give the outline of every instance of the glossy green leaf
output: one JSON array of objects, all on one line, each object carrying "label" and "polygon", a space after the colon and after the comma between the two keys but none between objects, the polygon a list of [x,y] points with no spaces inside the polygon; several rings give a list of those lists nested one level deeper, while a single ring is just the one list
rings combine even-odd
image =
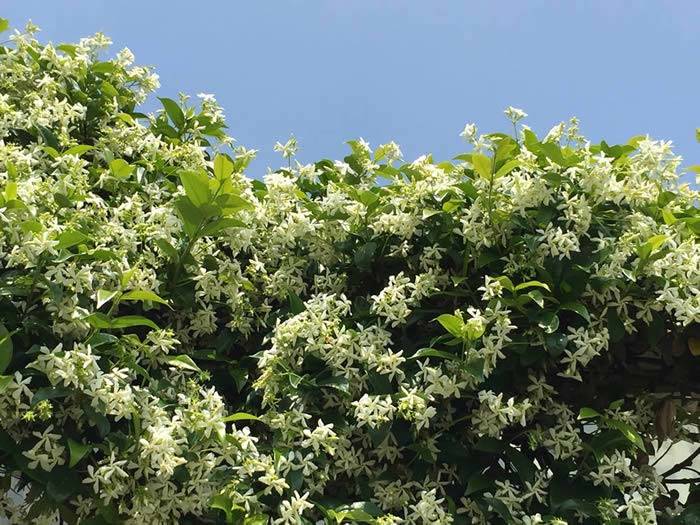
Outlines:
[{"label": "glossy green leaf", "polygon": [[442,314],[435,319],[451,334],[455,337],[459,338],[463,338],[463,334],[464,322],[460,318],[454,315],[450,314]]},{"label": "glossy green leaf", "polygon": [[121,300],[126,301],[139,301],[144,302],[148,301],[168,305],[168,301],[162,298],[154,292],[146,290],[133,290],[123,294],[121,297]]},{"label": "glossy green leaf", "polygon": [[234,171],[234,164],[227,155],[217,154],[214,159],[214,175],[217,180],[221,181],[228,180]]},{"label": "glossy green leaf", "polygon": [[186,232],[190,237],[194,237],[204,222],[206,218],[202,212],[191,201],[188,197],[183,196],[175,201],[175,207],[183,221],[183,225]]},{"label": "glossy green leaf", "polygon": [[88,236],[81,232],[77,230],[67,230],[59,235],[57,239],[58,243],[56,247],[58,249],[66,249],[72,247],[76,245],[85,243],[91,239]]},{"label": "glossy green leaf", "polygon": [[567,310],[572,311],[576,313],[581,316],[585,320],[590,322],[590,315],[586,306],[581,303],[577,302],[568,302],[563,304],[558,308],[561,310]]},{"label": "glossy green leaf", "polygon": [[288,294],[288,298],[290,309],[290,314],[297,315],[305,310],[305,306],[303,302],[296,293],[290,291]]},{"label": "glossy green leaf", "polygon": [[639,247],[637,251],[638,254],[641,259],[645,259],[649,257],[652,253],[659,249],[667,239],[667,235],[654,235],[646,242]]},{"label": "glossy green leaf", "polygon": [[578,417],[579,420],[588,419],[592,419],[602,416],[599,412],[594,409],[587,407],[582,407],[579,412]]},{"label": "glossy green leaf", "polygon": [[543,311],[537,318],[538,324],[545,332],[549,334],[554,333],[558,329],[559,325],[559,318],[554,312],[548,311]]},{"label": "glossy green leaf", "polygon": [[515,286],[515,291],[521,291],[528,288],[537,287],[545,289],[551,292],[549,285],[545,283],[538,281],[527,281]]},{"label": "glossy green leaf", "polygon": [[69,455],[70,456],[69,463],[69,467],[72,468],[92,449],[92,445],[88,444],[84,444],[76,441],[68,437]]},{"label": "glossy green leaf", "polygon": [[377,243],[373,242],[368,242],[358,247],[354,254],[354,262],[357,267],[363,269],[367,269],[371,263],[374,256],[378,247]]},{"label": "glossy green leaf", "polygon": [[642,438],[638,432],[630,425],[624,421],[616,420],[606,420],[606,424],[610,427],[618,430],[632,443],[638,448],[644,452],[646,452],[645,446]]},{"label": "glossy green leaf", "polygon": [[201,171],[190,171],[184,170],[179,172],[179,175],[187,196],[195,207],[199,207],[207,203],[211,200],[211,195],[209,185],[209,179],[205,172]]},{"label": "glossy green leaf", "polygon": [[136,315],[128,315],[116,318],[111,321],[111,328],[127,328],[137,326],[146,326],[155,329],[159,328],[154,322],[147,318],[142,316]]},{"label": "glossy green leaf", "polygon": [[117,291],[111,291],[100,289],[97,292],[96,297],[97,301],[96,306],[98,309],[105,304],[115,297],[119,292]]},{"label": "glossy green leaf", "polygon": [[248,516],[243,520],[243,525],[267,525],[270,521],[270,517],[266,514],[253,514],[255,515]]},{"label": "glossy green leaf", "polygon": [[180,128],[184,125],[185,121],[185,116],[182,110],[178,104],[173,100],[169,98],[159,98],[168,116],[175,125]]},{"label": "glossy green leaf", "polygon": [[245,227],[245,223],[239,220],[231,218],[220,218],[208,224],[202,230],[202,236],[213,236],[227,229],[237,227]]},{"label": "glossy green leaf", "polygon": [[419,359],[427,357],[433,357],[437,358],[450,360],[454,360],[458,359],[456,356],[448,352],[438,350],[431,348],[420,348],[410,359]]},{"label": "glossy green leaf", "polygon": [[98,62],[93,64],[92,67],[93,72],[104,74],[113,73],[116,68],[115,64],[111,62],[108,61],[104,62]]},{"label": "glossy green leaf", "polygon": [[248,420],[259,421],[260,419],[259,417],[252,414],[247,413],[243,412],[238,412],[225,417],[221,420],[224,422],[232,422]]},{"label": "glossy green leaf", "polygon": [[84,145],[78,145],[70,148],[64,151],[61,155],[73,155],[80,156],[85,153],[94,149],[94,146]]},{"label": "glossy green leaf", "polygon": [[134,170],[134,167],[124,160],[122,159],[115,159],[109,163],[109,167],[112,174],[115,177],[123,180],[128,179]]},{"label": "glossy green leaf", "polygon": [[171,366],[182,369],[197,372],[201,372],[201,370],[191,358],[187,355],[167,356],[164,360]]},{"label": "glossy green leaf", "polygon": [[13,348],[12,335],[4,325],[0,323],[0,374],[5,372],[12,360],[13,354]]},{"label": "glossy green leaf", "polygon": [[0,375],[0,394],[2,394],[13,381],[13,376],[9,375]]},{"label": "glossy green leaf", "polygon": [[482,178],[486,179],[490,179],[492,175],[492,162],[490,158],[482,154],[474,153],[471,158],[471,162],[475,172]]},{"label": "glossy green leaf", "polygon": [[517,160],[510,160],[500,167],[496,173],[494,178],[499,178],[504,176],[510,173],[513,169],[517,168],[521,163]]}]

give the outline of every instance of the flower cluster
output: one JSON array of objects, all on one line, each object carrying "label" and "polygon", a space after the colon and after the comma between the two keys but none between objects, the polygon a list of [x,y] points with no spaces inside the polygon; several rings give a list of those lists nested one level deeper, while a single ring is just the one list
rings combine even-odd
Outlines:
[{"label": "flower cluster", "polygon": [[256,179],[243,174],[256,152],[233,144],[215,97],[201,93],[193,107],[186,96],[161,99],[163,109],[145,116],[137,108],[159,83],[151,69],[136,66],[128,49],[104,60],[108,39],[101,35],[58,46],[39,44],[32,25],[12,35],[0,54],[0,472],[5,493],[0,498],[0,513],[12,523],[208,523],[306,525],[315,523],[456,524],[691,523],[697,514],[671,490],[679,469],[658,473],[649,460],[665,439],[698,441],[700,374],[700,217],[697,192],[678,181],[679,161],[667,143],[637,136],[625,145],[592,144],[579,135],[577,120],[557,125],[541,140],[521,122],[528,116],[516,107],[505,111],[516,133],[481,135],[472,123],[461,133],[473,149],[446,163],[425,155],[405,164],[400,147],[392,142],[374,147],[359,138],[343,160],[299,164],[296,138],[275,145],[286,166]]}]

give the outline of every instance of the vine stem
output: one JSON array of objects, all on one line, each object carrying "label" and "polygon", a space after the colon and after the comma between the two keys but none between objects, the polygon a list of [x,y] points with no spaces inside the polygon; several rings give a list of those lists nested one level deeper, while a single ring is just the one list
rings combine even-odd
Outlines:
[{"label": "vine stem", "polygon": [[678,472],[683,470],[691,465],[693,461],[696,457],[700,456],[700,447],[699,447],[684,460],[660,475],[664,478],[666,478]]}]

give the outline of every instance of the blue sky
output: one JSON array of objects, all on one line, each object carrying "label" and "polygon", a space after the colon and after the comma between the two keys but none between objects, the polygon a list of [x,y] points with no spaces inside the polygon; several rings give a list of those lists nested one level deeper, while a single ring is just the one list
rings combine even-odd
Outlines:
[{"label": "blue sky", "polygon": [[694,129],[700,125],[700,30],[700,2],[687,0],[663,1],[401,1],[379,0],[234,1],[62,0],[6,0],[0,4],[0,14],[19,27],[29,18],[42,28],[41,39],[57,42],[71,41],[100,30],[114,39],[115,51],[128,45],[141,64],[155,65],[161,78],[160,96],[176,97],[177,93],[214,93],[225,109],[231,134],[243,145],[261,150],[248,175],[260,177],[268,164],[277,167],[282,162],[271,146],[294,132],[300,143],[300,161],[342,157],[346,151],[345,140],[362,136],[374,145],[394,139],[401,145],[407,160],[431,151],[437,159],[447,159],[465,149],[458,135],[466,122],[476,122],[481,131],[508,131],[502,109],[511,104],[530,113],[526,123],[539,133],[574,114],[581,119],[583,131],[593,140],[622,141],[642,133],[673,141],[686,164],[700,164],[700,145],[694,141]]}]

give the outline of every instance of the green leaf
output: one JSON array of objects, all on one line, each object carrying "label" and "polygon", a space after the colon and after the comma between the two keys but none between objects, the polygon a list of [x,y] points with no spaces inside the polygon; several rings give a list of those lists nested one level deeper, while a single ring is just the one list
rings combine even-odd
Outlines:
[{"label": "green leaf", "polygon": [[510,160],[501,166],[496,173],[494,178],[499,178],[504,176],[511,172],[514,169],[519,166],[520,162],[517,160]]},{"label": "green leaf", "polygon": [[590,315],[585,305],[581,303],[577,302],[568,302],[563,304],[558,308],[561,310],[567,310],[575,312],[588,322],[590,322]]},{"label": "green leaf", "polygon": [[44,146],[43,145],[42,150],[54,159],[58,158],[61,155],[58,150],[52,147],[48,146]]},{"label": "green leaf", "polygon": [[71,470],[66,467],[59,467],[51,472],[48,476],[49,480],[46,486],[46,494],[54,501],[59,503],[65,501],[71,496],[79,492],[82,486],[81,479],[76,471]]},{"label": "green leaf", "polygon": [[622,421],[616,420],[607,420],[607,425],[612,428],[619,430],[627,439],[637,447],[644,452],[646,452],[644,443],[642,438],[638,432],[630,425]]},{"label": "green leaf", "polygon": [[119,340],[119,338],[111,334],[98,332],[96,332],[86,340],[86,344],[89,344],[93,349],[105,345],[109,345],[117,343]]},{"label": "green leaf", "polygon": [[104,74],[113,73],[116,68],[116,66],[114,63],[107,61],[103,62],[97,62],[92,65],[92,70],[97,73],[102,73]]},{"label": "green leaf", "polygon": [[582,407],[579,412],[578,418],[579,420],[588,419],[592,419],[600,417],[602,415],[594,409],[587,407]]},{"label": "green leaf", "polygon": [[474,153],[471,158],[471,162],[474,170],[479,176],[487,180],[491,178],[492,172],[492,162],[490,158],[482,154]]},{"label": "green leaf", "polygon": [[231,524],[234,522],[233,507],[232,501],[229,497],[222,494],[218,494],[213,496],[210,502],[210,508],[214,509],[218,509],[224,512],[226,517],[226,523]]},{"label": "green leaf", "polygon": [[290,306],[290,313],[296,315],[304,311],[306,308],[303,302],[296,293],[290,291],[288,294],[288,299]]},{"label": "green leaf", "polygon": [[109,162],[109,167],[112,174],[115,178],[123,180],[128,179],[135,168],[122,159],[116,159]]},{"label": "green leaf", "polygon": [[511,279],[507,276],[500,276],[495,279],[496,280],[502,285],[502,287],[512,292],[515,290],[514,285]]},{"label": "green leaf", "polygon": [[57,44],[56,48],[62,51],[66,54],[74,58],[76,56],[77,46],[72,44],[63,43],[58,45]]},{"label": "green leaf", "polygon": [[551,292],[551,290],[548,284],[538,281],[527,281],[515,286],[515,291],[520,291],[529,288],[536,287],[543,288]]},{"label": "green leaf", "polygon": [[687,343],[689,350],[692,355],[696,357],[700,356],[700,338],[690,337],[689,336]]},{"label": "green leaf", "polygon": [[4,325],[0,323],[0,374],[4,373],[11,363],[13,355],[13,343],[11,338],[11,334]]},{"label": "green leaf", "polygon": [[488,503],[501,517],[505,523],[510,524],[515,522],[508,508],[503,501],[494,497],[484,497],[484,501]]},{"label": "green leaf", "polygon": [[376,251],[377,247],[377,243],[371,241],[364,244],[357,249],[354,254],[354,262],[357,267],[361,269],[369,269],[370,265]]},{"label": "green leaf", "polygon": [[351,522],[362,523],[374,523],[376,518],[382,514],[381,509],[373,503],[369,502],[356,502],[349,505],[344,505],[336,508],[329,511],[329,514],[335,518],[337,525],[347,520]]},{"label": "green leaf", "polygon": [[0,18],[0,33],[5,31],[10,28],[9,20],[5,18]]},{"label": "green leaf", "polygon": [[169,98],[159,98],[168,116],[175,125],[180,128],[184,125],[185,121],[185,116],[182,110],[178,104],[173,100]]},{"label": "green leaf", "polygon": [[60,148],[58,139],[54,133],[50,129],[43,126],[37,125],[37,128],[41,137],[43,138],[45,145],[51,148],[57,152]]},{"label": "green leaf", "polygon": [[485,358],[472,358],[465,362],[461,367],[480,382],[484,379],[484,372]]},{"label": "green leaf", "polygon": [[96,312],[84,318],[92,327],[100,329],[107,329],[111,328],[111,322],[108,316],[102,313]]},{"label": "green leaf", "polygon": [[2,394],[12,382],[13,380],[13,376],[9,375],[0,375],[0,394]]},{"label": "green leaf", "polygon": [[467,496],[474,493],[484,491],[491,488],[495,486],[494,481],[480,472],[477,472],[470,477],[468,481],[465,493]]},{"label": "green leaf", "polygon": [[169,305],[168,301],[162,298],[154,292],[146,290],[134,290],[126,293],[122,295],[121,300],[138,301],[147,301]]},{"label": "green leaf", "polygon": [[[694,503],[692,504],[688,504],[680,515],[678,521],[678,525],[700,525],[700,503]],[[696,493],[691,493],[691,496],[694,495],[696,496]],[[691,501],[690,497],[687,501]]]},{"label": "green leaf", "polygon": [[145,317],[137,315],[128,315],[113,319],[111,322],[111,328],[127,328],[135,326],[147,326],[154,329],[159,329],[158,325],[149,319]]},{"label": "green leaf", "polygon": [[667,235],[656,235],[651,237],[648,241],[640,246],[637,250],[640,259],[645,259],[649,257],[654,251],[658,250],[661,246],[667,239]]},{"label": "green leaf", "polygon": [[192,202],[187,196],[182,196],[175,201],[175,207],[182,219],[184,228],[189,237],[193,237],[197,232],[205,219],[204,214]]},{"label": "green leaf", "polygon": [[409,359],[419,359],[425,357],[433,357],[450,360],[454,360],[458,359],[456,356],[448,352],[438,350],[431,348],[421,348]]},{"label": "green leaf", "polygon": [[166,240],[162,238],[161,238],[154,240],[158,246],[171,260],[176,261],[178,258],[178,253],[175,247]]},{"label": "green leaf", "polygon": [[474,448],[476,450],[493,454],[500,454],[503,450],[506,444],[501,440],[497,438],[488,436],[483,436],[475,443]]},{"label": "green leaf", "polygon": [[201,171],[190,171],[184,170],[179,172],[179,175],[185,190],[187,196],[191,201],[194,206],[199,207],[211,201],[211,194],[209,186],[209,178],[205,172]]},{"label": "green leaf", "polygon": [[238,412],[225,417],[221,420],[224,422],[233,422],[246,420],[250,420],[259,421],[260,419],[259,417],[249,413],[242,412]]},{"label": "green leaf", "polygon": [[113,298],[120,292],[116,291],[110,291],[102,289],[99,289],[96,294],[97,300],[97,307],[98,309],[102,306],[108,302]]},{"label": "green leaf", "polygon": [[462,330],[463,332],[464,322],[460,318],[454,315],[450,314],[442,314],[435,319],[451,334],[455,337],[461,339],[463,336]]},{"label": "green leaf", "polygon": [[60,250],[62,249],[66,249],[79,244],[85,243],[91,238],[86,235],[80,231],[76,230],[69,229],[60,234],[57,239],[58,241],[56,248]]},{"label": "green leaf", "polygon": [[80,443],[68,437],[68,443],[70,456],[69,463],[69,468],[73,468],[91,449],[93,445]]},{"label": "green leaf", "polygon": [[350,387],[348,379],[345,376],[339,375],[317,381],[317,386],[322,387],[329,387],[339,391],[345,394],[349,394],[350,390]]},{"label": "green leaf", "polygon": [[7,202],[17,199],[17,190],[18,186],[16,182],[12,180],[8,180],[5,186],[4,197],[6,202]]},{"label": "green leaf", "polygon": [[108,97],[112,98],[120,96],[118,91],[110,82],[104,81],[100,85],[102,93]]},{"label": "green leaf", "polygon": [[54,201],[60,206],[58,207],[65,208],[72,207],[73,205],[72,201],[64,194],[59,192],[54,194]]},{"label": "green leaf", "polygon": [[191,358],[187,355],[182,354],[184,355],[168,356],[164,360],[171,366],[182,369],[197,372],[201,372],[201,370]]},{"label": "green leaf", "polygon": [[89,145],[79,145],[72,147],[62,153],[62,155],[74,155],[79,156],[89,151],[94,149],[94,147]]},{"label": "green leaf", "polygon": [[246,517],[243,522],[243,525],[267,525],[270,519],[268,515],[264,514],[257,514],[251,515]]},{"label": "green leaf", "polygon": [[422,220],[426,220],[433,216],[437,215],[443,212],[443,210],[427,209],[427,208],[422,211]]},{"label": "green leaf", "polygon": [[510,446],[506,448],[506,454],[513,465],[522,481],[532,483],[534,480],[536,473],[536,469],[532,461],[525,454],[513,447]]},{"label": "green leaf", "polygon": [[539,290],[533,290],[529,292],[523,297],[526,297],[530,299],[537,304],[540,308],[544,308],[544,297],[541,291]]},{"label": "green leaf", "polygon": [[43,230],[43,226],[40,222],[36,220],[30,219],[31,220],[24,221],[20,224],[22,231],[26,233],[30,232],[35,233],[39,233]]},{"label": "green leaf", "polygon": [[202,229],[202,236],[212,236],[226,229],[236,227],[245,227],[245,223],[239,220],[231,218],[220,218],[210,223]]},{"label": "green leaf", "polygon": [[234,164],[227,155],[217,154],[214,159],[214,175],[217,180],[222,181],[228,180],[234,171]]},{"label": "green leaf", "polygon": [[624,324],[620,318],[615,308],[609,308],[606,316],[607,318],[607,327],[610,337],[610,341],[615,343],[621,341],[625,336],[626,332]]},{"label": "green leaf", "polygon": [[665,224],[670,225],[672,225],[677,222],[677,220],[672,211],[667,208],[665,208],[661,210],[662,212],[662,216]]},{"label": "green leaf", "polygon": [[128,285],[137,269],[136,267],[133,267],[129,269],[125,271],[124,271],[120,277],[120,283],[121,287],[125,287]]},{"label": "green leaf", "polygon": [[557,357],[561,355],[566,348],[568,341],[567,335],[557,332],[553,333],[550,333],[544,337],[545,348],[552,357]]},{"label": "green leaf", "polygon": [[32,407],[37,405],[40,401],[49,400],[63,398],[69,396],[72,392],[69,388],[63,387],[42,387],[35,391],[30,404]]},{"label": "green leaf", "polygon": [[234,194],[228,193],[229,194],[219,195],[214,203],[222,209],[227,215],[242,209],[253,209],[254,207],[251,203],[239,196]]},{"label": "green leaf", "polygon": [[542,311],[537,317],[538,324],[546,333],[551,334],[557,330],[559,326],[559,320],[558,316],[554,313],[550,311]]},{"label": "green leaf", "polygon": [[368,208],[375,204],[379,200],[379,196],[375,193],[369,190],[361,192],[358,196],[358,200]]}]

